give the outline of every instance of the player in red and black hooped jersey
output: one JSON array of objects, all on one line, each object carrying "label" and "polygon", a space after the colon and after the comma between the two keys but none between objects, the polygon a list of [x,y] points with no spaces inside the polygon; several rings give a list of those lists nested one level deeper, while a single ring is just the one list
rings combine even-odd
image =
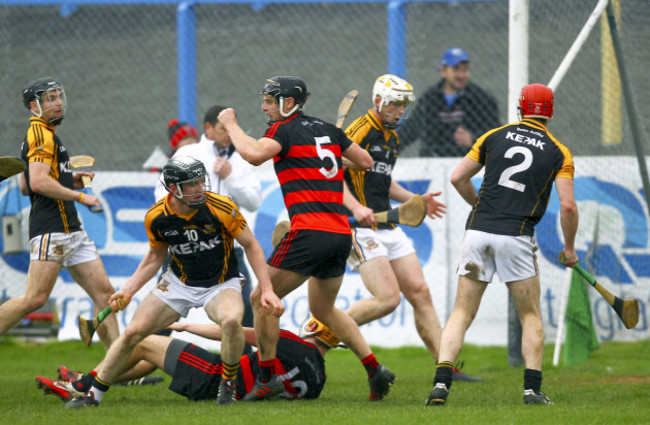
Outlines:
[{"label": "player in red and black hooped jersey", "polygon": [[[29,82],[22,90],[23,103],[31,116],[29,125],[21,149],[21,156],[27,167],[20,177],[20,190],[25,195],[29,195],[31,204],[29,223],[29,244],[30,260],[25,293],[6,302],[0,308],[0,335],[4,334],[24,317],[43,306],[47,301],[62,268],[67,268],[75,280],[88,294],[93,301],[95,315],[108,306],[108,298],[114,290],[107,276],[95,245],[82,227],[74,203],[76,201],[87,206],[101,207],[100,203],[96,196],[74,190],[83,188],[82,175],[93,178],[95,173],[83,172],[72,172],[67,151],[56,133],[56,128],[64,119],[67,103],[64,89],[60,82],[51,77],[41,77]],[[106,348],[117,338],[119,331],[116,319],[110,316],[98,335]]]},{"label": "player in red and black hooped jersey", "polygon": [[[257,166],[272,158],[291,220],[291,228],[268,259],[274,292],[281,298],[288,294],[309,279],[309,296],[311,312],[329,326],[361,360],[369,375],[372,400],[382,399],[387,393],[394,379],[394,374],[378,362],[352,319],[333,306],[345,272],[345,263],[351,247],[350,228],[343,205],[343,185],[342,156],[360,169],[372,167],[372,159],[368,153],[347,139],[341,130],[322,120],[304,115],[301,111],[309,95],[305,82],[296,76],[276,76],[268,79],[262,91],[262,111],[266,114],[270,127],[262,138],[257,140],[247,135],[238,124],[234,110],[229,108],[220,113],[219,120],[226,128],[234,145],[243,158]],[[256,317],[256,330],[260,338],[260,372],[254,386],[243,400],[259,400],[272,397],[284,389],[275,370],[276,347],[279,336],[279,320],[265,308],[266,301],[257,288],[252,292],[252,302]]]},{"label": "player in red and black hooped jersey", "polygon": [[68,402],[65,407],[76,408],[98,405],[105,393],[127,368],[128,360],[138,343],[153,333],[174,323],[182,316],[186,316],[191,308],[203,308],[210,319],[225,329],[222,344],[222,371],[216,404],[226,405],[234,403],[240,357],[244,347],[244,334],[241,324],[244,306],[241,294],[243,279],[238,270],[236,257],[232,251],[235,238],[244,249],[258,281],[258,288],[270,302],[271,313],[280,315],[282,303],[273,292],[262,249],[233,202],[227,197],[210,193],[205,165],[195,158],[181,156],[170,159],[163,169],[164,183],[170,194],[156,203],[147,213],[145,222],[150,248],[133,275],[122,288],[110,297],[111,307],[116,311],[127,306],[135,293],[154,277],[170,250],[173,261],[160,280],[138,306],[131,321],[123,333],[110,348],[87,394],[82,398]]},{"label": "player in red and black hooped jersey", "polygon": [[[552,88],[539,84],[530,84],[521,89],[518,104],[520,121],[489,131],[477,139],[472,148],[452,173],[450,180],[464,200],[472,206],[467,222],[457,271],[458,277],[457,301],[442,333],[440,353],[433,388],[427,400],[427,405],[445,405],[451,384],[451,372],[462,347],[465,334],[477,312],[483,295],[496,272],[507,286],[517,308],[522,328],[522,352],[525,364],[523,400],[525,404],[554,404],[541,390],[544,332],[540,309],[540,287],[539,270],[536,259],[537,247],[534,236],[534,227],[544,215],[553,184],[560,200],[560,225],[564,239],[565,266],[573,267],[579,259],[574,248],[579,218],[574,192],[574,167],[571,152],[548,131],[548,124],[554,115],[554,94]],[[484,181],[478,193],[470,179],[485,167]]]},{"label": "player in red and black hooped jersey", "polygon": [[[213,400],[218,396],[223,370],[223,360],[221,355],[207,350],[184,340],[158,335],[150,335],[140,342],[128,362],[134,366],[116,379],[121,382],[142,378],[158,368],[172,377],[170,390],[191,400]],[[324,356],[330,348],[313,336],[302,338],[289,331],[281,330],[277,348],[278,353],[275,366],[282,381],[283,393],[279,396],[284,399],[315,399],[320,395],[327,380]],[[65,401],[89,390],[93,379],[92,372],[70,382],[63,380],[55,381],[40,377],[36,378],[40,388],[44,388],[46,394],[53,394]],[[242,399],[252,388],[259,370],[257,352],[240,357],[236,384],[236,399]],[[178,322],[171,325],[168,329],[180,332],[186,331],[209,339],[222,340],[224,335],[221,327],[215,324],[197,324],[185,322]],[[256,336],[253,328],[244,328],[246,344],[256,345]]]},{"label": "player in red and black hooped jersey", "polygon": [[[326,380],[324,355],[329,348],[317,342],[314,337],[304,340],[292,332],[281,329],[277,347],[277,357],[275,361],[275,368],[284,385],[282,398],[291,399],[299,398],[312,399],[319,397]],[[181,340],[174,340],[166,351],[169,360],[165,358],[165,367],[176,358],[174,371],[170,373],[174,379],[170,385],[171,390],[192,400],[215,399],[220,381],[221,356]],[[258,352],[241,356],[239,374],[237,381],[237,399],[243,398],[253,387],[259,370]],[[246,327],[245,331],[253,331],[252,338],[247,334],[247,343],[256,344],[253,330]],[[194,325],[185,324],[190,327]]]},{"label": "player in red and black hooped jersey", "polygon": [[317,118],[307,116],[301,111],[297,111],[285,119],[272,124],[263,137],[275,140],[281,146],[281,150],[274,158],[274,168],[278,178],[291,222],[291,230],[320,230],[333,233],[350,234],[350,229],[346,209],[342,206],[343,194],[343,171],[341,154],[352,144],[342,130]]},{"label": "player in red and black hooped jersey", "polygon": [[[351,123],[345,131],[352,141],[371,154],[374,163],[372,168],[363,170],[347,169],[344,176],[346,181],[344,204],[354,218],[353,231],[353,248],[347,264],[351,269],[359,272],[365,285],[373,297],[353,302],[345,312],[360,326],[389,315],[399,304],[402,294],[413,307],[416,328],[432,357],[437,360],[441,326],[420,262],[411,241],[403,230],[390,223],[378,223],[373,213],[391,210],[391,200],[404,203],[417,196],[391,177],[400,152],[400,144],[396,129],[407,108],[415,99],[413,88],[409,82],[395,75],[385,74],[376,79],[372,92],[372,105],[368,112]],[[442,218],[446,206],[435,199],[441,192],[428,192],[420,195],[427,205],[427,213],[431,219]],[[455,373],[456,379],[477,380],[468,375]],[[313,315],[309,321],[318,321]]]}]

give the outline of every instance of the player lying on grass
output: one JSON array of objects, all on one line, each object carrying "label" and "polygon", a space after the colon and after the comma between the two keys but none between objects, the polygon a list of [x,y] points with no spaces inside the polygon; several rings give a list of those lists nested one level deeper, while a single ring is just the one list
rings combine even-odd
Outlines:
[{"label": "player lying on grass", "polygon": [[[218,391],[221,377],[222,360],[220,355],[208,351],[186,341],[158,335],[150,335],[138,344],[129,361],[130,368],[118,378],[117,382],[125,382],[145,376],[159,367],[172,377],[171,390],[191,400],[215,400]],[[277,348],[276,370],[283,380],[285,390],[281,397],[289,399],[298,398],[317,398],[322,391],[326,378],[323,355],[331,348],[327,344],[313,336],[304,339],[288,331],[282,330]],[[37,386],[47,394],[55,395],[65,402],[84,395],[90,388],[94,376],[93,372],[83,375],[71,372],[64,367],[59,367],[59,380],[53,380],[40,376],[36,377]],[[253,386],[258,367],[257,351],[241,357],[237,384],[236,396],[239,401]],[[222,331],[218,324],[204,325],[177,322],[170,326],[171,330],[190,332],[210,339],[221,340]],[[256,336],[253,328],[244,328],[246,344],[256,345]]]}]

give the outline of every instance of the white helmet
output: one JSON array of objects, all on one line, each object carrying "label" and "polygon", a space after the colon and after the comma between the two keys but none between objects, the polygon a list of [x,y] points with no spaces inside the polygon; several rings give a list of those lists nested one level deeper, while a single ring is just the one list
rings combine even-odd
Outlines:
[{"label": "white helmet", "polygon": [[381,103],[378,108],[378,112],[381,112],[383,105],[387,105],[393,102],[404,102],[408,105],[414,101],[415,97],[413,93],[413,87],[406,80],[391,74],[386,74],[377,78],[373,88],[372,99],[373,105],[377,97],[381,98]]}]

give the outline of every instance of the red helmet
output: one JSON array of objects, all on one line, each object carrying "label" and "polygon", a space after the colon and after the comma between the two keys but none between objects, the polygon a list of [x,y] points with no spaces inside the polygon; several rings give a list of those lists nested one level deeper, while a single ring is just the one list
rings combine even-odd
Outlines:
[{"label": "red helmet", "polygon": [[553,115],[554,97],[553,90],[550,88],[541,84],[531,84],[523,87],[519,99],[519,112],[522,119],[525,117],[536,118],[551,119]]}]

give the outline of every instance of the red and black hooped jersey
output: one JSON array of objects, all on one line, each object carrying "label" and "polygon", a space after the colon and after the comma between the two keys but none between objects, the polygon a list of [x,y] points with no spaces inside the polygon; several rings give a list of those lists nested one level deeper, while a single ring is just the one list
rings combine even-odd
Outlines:
[{"label": "red and black hooped jersey", "polygon": [[489,131],[477,139],[467,157],[484,165],[485,173],[478,199],[467,220],[466,228],[504,235],[534,235],[534,226],[538,223],[545,213],[554,181],[557,177],[573,179],[574,171],[573,159],[570,151],[553,136],[541,122],[530,119],[525,119],[520,122],[500,127]]},{"label": "red and black hooped jersey", "polygon": [[[399,141],[395,130],[387,130],[376,118],[369,109],[368,113],[358,118],[346,129],[346,133],[351,140],[369,153],[373,160],[373,169],[361,170],[346,169],[345,174],[345,179],[351,191],[360,203],[376,212],[389,210],[391,207],[389,197],[389,191],[392,180],[392,174],[399,152]],[[384,223],[372,228],[394,228],[395,224],[388,224]],[[353,226],[361,227],[356,222]]]},{"label": "red and black hooped jersey", "polygon": [[[275,372],[283,379],[285,386],[285,393],[289,394],[294,398],[304,398],[308,399],[317,398],[320,394],[326,381],[325,362],[319,350],[312,344],[304,340],[294,333],[284,330],[280,330],[280,337],[278,341],[275,363]],[[240,363],[240,368],[242,379],[238,380],[238,392],[244,390],[244,394],[254,386],[255,378],[260,375],[257,351],[241,358]]]},{"label": "red and black hooped jersey", "polygon": [[213,193],[206,192],[206,201],[188,216],[177,215],[170,207],[168,198],[171,194],[155,203],[146,214],[145,225],[151,247],[168,246],[172,259],[170,266],[175,275],[188,286],[201,287],[210,287],[223,282],[231,278],[239,276],[238,262],[233,249],[234,238],[240,235],[247,225],[246,221],[230,198]]},{"label": "red and black hooped jersey", "polygon": [[[74,180],[72,171],[69,164],[69,155],[55,132],[55,127],[45,120],[37,117],[30,117],[30,123],[21,150],[21,157],[28,164],[38,162],[46,164],[50,167],[49,176],[67,188],[74,189]],[[25,171],[25,177],[31,204],[29,224],[29,235],[30,239],[36,236],[56,232],[69,233],[81,230],[81,224],[73,201],[56,200],[31,191],[29,165]]]},{"label": "red and black hooped jersey", "polygon": [[352,144],[342,130],[317,118],[307,116],[299,112],[271,125],[264,136],[275,140],[282,146],[282,150],[274,159],[274,166],[282,191],[291,222],[291,230],[307,229],[326,231],[336,233],[350,233],[347,211],[342,204],[343,196],[343,172],[341,154]]},{"label": "red and black hooped jersey", "polygon": [[[291,398],[301,398],[310,399],[317,398],[320,394],[326,381],[325,362],[317,347],[286,330],[281,330],[277,346],[277,356],[275,362],[275,370],[282,377],[285,387],[285,393]],[[222,360],[220,355],[206,350],[193,344],[188,343],[179,356],[169,389],[192,400],[213,400],[217,397],[222,370]],[[237,380],[237,398],[240,399],[253,387],[259,368],[257,352],[240,357],[240,367]]]}]

